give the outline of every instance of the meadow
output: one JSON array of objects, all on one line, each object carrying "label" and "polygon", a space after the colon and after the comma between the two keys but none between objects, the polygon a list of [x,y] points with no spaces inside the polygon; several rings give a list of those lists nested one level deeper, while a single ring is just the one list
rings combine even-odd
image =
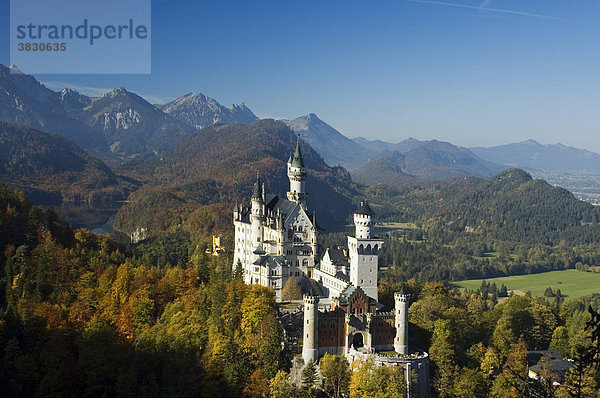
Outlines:
[{"label": "meadow", "polygon": [[[517,294],[524,294],[529,290],[533,296],[543,296],[546,288],[550,286],[553,290],[560,289],[563,296],[570,298],[577,298],[595,293],[600,293],[600,273],[583,272],[572,270],[553,271],[536,274],[521,275],[504,277],[490,278],[485,279],[489,283],[496,283],[499,289],[503,283],[509,291],[513,290]],[[452,286],[462,289],[478,290],[481,284],[484,279],[473,279],[475,280],[465,280],[452,283]]]}]

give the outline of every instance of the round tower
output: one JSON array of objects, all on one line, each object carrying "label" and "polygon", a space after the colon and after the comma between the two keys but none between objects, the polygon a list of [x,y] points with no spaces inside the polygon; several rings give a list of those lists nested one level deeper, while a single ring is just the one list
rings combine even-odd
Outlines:
[{"label": "round tower", "polygon": [[372,239],[373,212],[369,205],[365,202],[361,202],[361,207],[354,213],[355,235],[356,239]]},{"label": "round tower", "polygon": [[307,173],[304,165],[303,158],[300,148],[300,138],[298,135],[295,151],[290,157],[287,164],[287,174],[290,181],[290,188],[287,194],[288,200],[298,202],[304,204],[308,195],[305,190],[305,182]]},{"label": "round tower", "polygon": [[395,302],[395,319],[396,335],[394,341],[394,350],[401,354],[408,354],[408,311],[410,298],[410,294],[404,293],[402,289],[400,292],[394,294]]},{"label": "round tower", "polygon": [[318,358],[318,312],[319,296],[314,296],[306,295],[303,297],[304,301],[304,315],[303,338],[303,345],[302,356],[305,364],[312,360],[312,361],[316,362]]},{"label": "round tower", "polygon": [[251,200],[251,247],[257,247],[262,245],[263,235],[263,229],[265,217],[264,210],[263,187],[261,184],[260,177],[257,173],[257,179],[254,185],[253,194]]}]

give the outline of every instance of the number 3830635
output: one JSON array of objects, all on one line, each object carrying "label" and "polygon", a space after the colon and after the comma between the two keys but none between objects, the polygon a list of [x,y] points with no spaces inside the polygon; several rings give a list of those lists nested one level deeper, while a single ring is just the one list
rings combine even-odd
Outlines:
[{"label": "number 3830635", "polygon": [[66,43],[38,43],[36,42],[32,43],[24,42],[19,42],[17,45],[18,51],[37,51],[41,52],[46,51],[50,52],[53,51],[57,52],[62,51],[66,51],[67,48]]}]

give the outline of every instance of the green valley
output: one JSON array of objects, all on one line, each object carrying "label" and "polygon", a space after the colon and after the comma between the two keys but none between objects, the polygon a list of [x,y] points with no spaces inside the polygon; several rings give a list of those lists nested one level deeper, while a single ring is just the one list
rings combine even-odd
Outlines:
[{"label": "green valley", "polygon": [[482,279],[465,280],[453,282],[451,286],[466,290],[478,290],[483,280],[489,283],[495,283],[499,288],[503,283],[509,291],[512,290],[519,294],[523,294],[530,291],[533,296],[538,297],[544,296],[545,289],[550,286],[553,290],[560,289],[562,296],[574,299],[593,294],[600,294],[600,273],[583,272],[572,269],[567,270],[544,272],[539,274],[519,275]]}]

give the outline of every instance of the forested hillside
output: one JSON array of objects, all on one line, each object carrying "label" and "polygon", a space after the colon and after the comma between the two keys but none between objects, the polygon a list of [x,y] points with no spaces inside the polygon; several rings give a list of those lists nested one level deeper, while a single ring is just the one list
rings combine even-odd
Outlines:
[{"label": "forested hillside", "polygon": [[4,122],[0,122],[0,181],[23,190],[39,204],[58,205],[63,201],[82,202],[97,206],[126,199],[128,194],[136,188],[134,183],[114,174],[103,162],[89,155],[69,140],[57,134],[43,132],[30,127]]},{"label": "forested hillside", "polygon": [[[0,391],[7,397],[47,395],[58,396],[94,396],[307,397],[332,396],[337,390],[347,397],[406,395],[400,367],[375,367],[371,361],[353,364],[354,373],[345,359],[328,355],[321,360],[322,382],[312,373],[304,371],[300,385],[291,384],[288,374],[296,344],[284,339],[272,290],[258,285],[247,286],[231,270],[231,246],[222,257],[207,256],[203,243],[183,245],[187,256],[181,256],[170,266],[156,266],[152,254],[170,250],[171,242],[151,240],[135,247],[119,245],[110,235],[95,235],[86,230],[74,230],[59,221],[53,212],[31,205],[22,193],[0,185]],[[487,293],[456,293],[439,284],[406,280],[399,284],[386,278],[380,281],[380,297],[383,304],[391,305],[394,292],[402,288],[411,293],[410,320],[411,342],[430,353],[434,394],[442,396],[509,398],[514,387],[530,396],[564,395],[577,388],[595,395],[597,374],[590,366],[596,359],[581,356],[594,347],[591,333],[599,327],[592,320],[586,306],[600,307],[598,296],[570,302],[514,296],[501,303]],[[527,378],[526,349],[554,349],[577,360],[560,387]]]},{"label": "forested hillside", "polygon": [[[131,202],[120,210],[116,223],[117,229],[129,233],[140,227],[147,228],[154,233],[164,232],[174,224],[187,223],[187,228],[216,232],[231,232],[231,212],[235,202],[247,205],[256,173],[260,173],[268,192],[284,195],[290,187],[286,172],[286,162],[296,143],[296,136],[285,124],[271,120],[264,120],[251,125],[224,125],[205,128],[185,139],[168,152],[150,161],[126,165],[120,171],[147,184],[130,198]],[[307,185],[309,210],[316,212],[319,225],[329,231],[343,228],[349,216],[354,209],[351,199],[359,193],[345,168],[327,166],[319,155],[310,146],[300,143],[308,170]]]},{"label": "forested hillside", "polygon": [[429,235],[442,239],[451,240],[459,236],[480,235],[488,238],[532,243],[553,244],[565,241],[569,244],[599,242],[600,238],[600,209],[577,199],[565,189],[551,186],[543,180],[534,180],[526,172],[516,169],[509,169],[487,180],[472,178],[455,179],[414,188],[410,187],[398,189],[380,185],[368,188],[366,192],[373,202],[380,205],[379,216],[381,220],[392,219],[400,215],[403,219],[420,222]]},{"label": "forested hillside", "polygon": [[286,359],[281,353],[281,329],[275,318],[274,294],[267,288],[245,285],[230,274],[231,257],[212,258],[204,253],[205,246],[192,251],[189,259],[171,268],[158,268],[114,241],[110,235],[95,235],[86,230],[74,230],[59,221],[54,213],[30,204],[22,193],[0,185],[0,376],[0,390],[3,396],[120,396],[133,394],[139,396],[239,396],[252,376],[260,382],[274,376]]},{"label": "forested hillside", "polygon": [[600,264],[600,209],[579,200],[566,190],[552,186],[541,180],[534,180],[522,170],[510,169],[488,180],[464,178],[415,187],[393,188],[382,185],[370,186],[366,192],[380,220],[416,223],[417,229],[405,231],[400,239],[396,233],[388,238],[382,252],[381,265],[390,266],[388,274],[396,274],[398,279],[416,277],[425,280],[457,280],[575,268],[584,270]]}]

